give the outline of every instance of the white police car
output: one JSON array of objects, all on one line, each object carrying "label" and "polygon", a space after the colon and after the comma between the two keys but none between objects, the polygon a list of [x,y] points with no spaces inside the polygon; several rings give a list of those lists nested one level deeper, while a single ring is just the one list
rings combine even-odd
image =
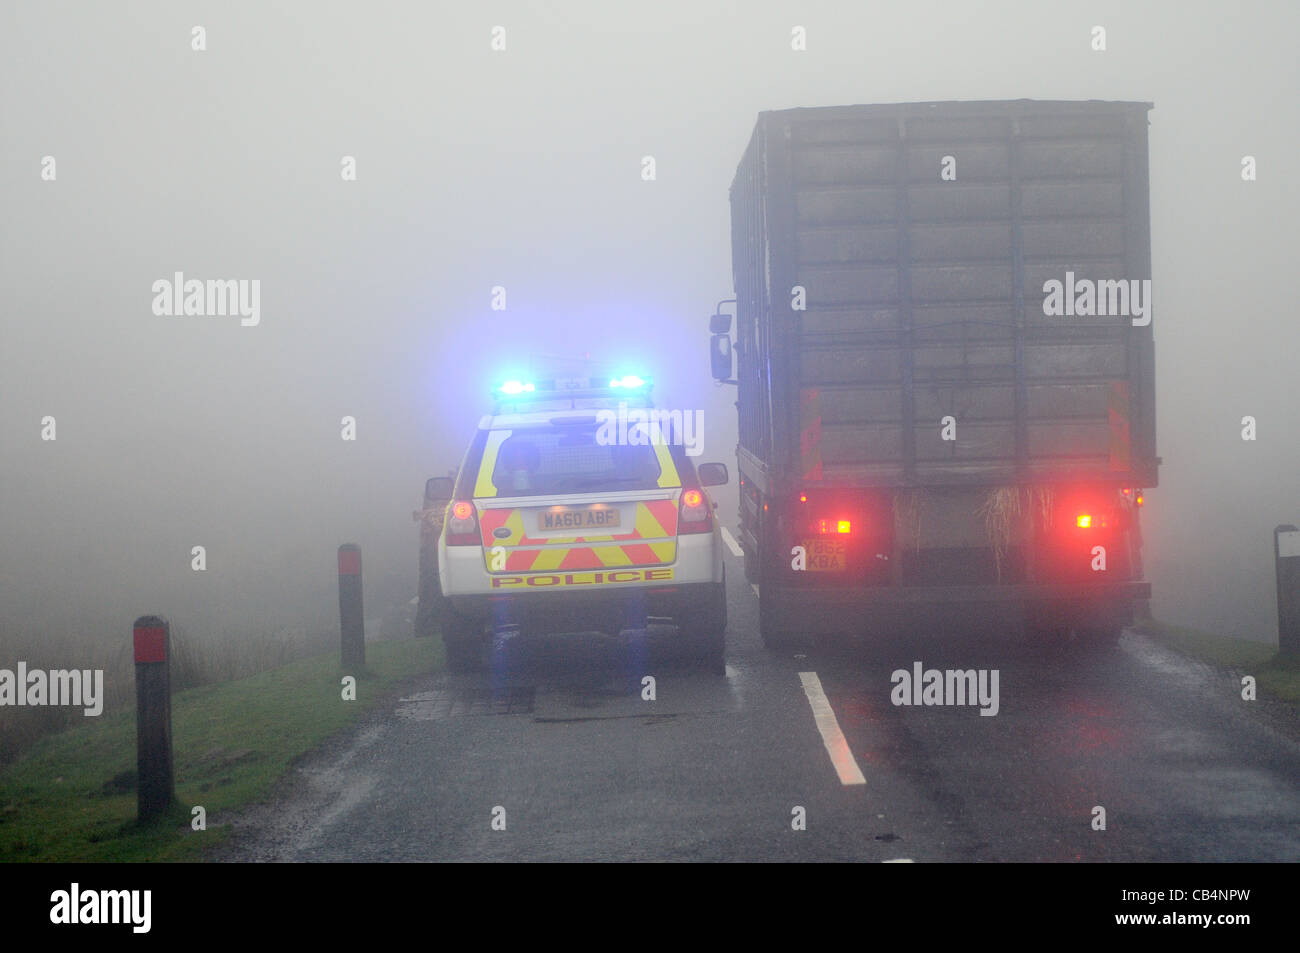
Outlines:
[{"label": "white police car", "polygon": [[439,616],[450,669],[464,671],[483,664],[492,628],[518,625],[523,632],[617,632],[645,626],[647,616],[671,616],[679,639],[716,674],[724,671],[726,600],[720,531],[706,487],[728,482],[726,466],[715,462],[695,467],[673,431],[671,415],[651,407],[649,381],[633,376],[558,382],[509,381],[497,389],[495,413],[482,419],[452,486],[437,542]]}]

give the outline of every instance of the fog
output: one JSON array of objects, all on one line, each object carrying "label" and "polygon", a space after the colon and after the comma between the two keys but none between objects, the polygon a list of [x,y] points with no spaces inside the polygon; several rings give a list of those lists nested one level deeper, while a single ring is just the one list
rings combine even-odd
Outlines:
[{"label": "fog", "polygon": [[[1157,617],[1251,639],[1276,638],[1271,528],[1300,520],[1300,411],[1294,295],[1300,137],[1295,120],[1299,11],[1287,4],[1123,4],[592,3],[480,4],[24,4],[3,0],[0,72],[0,638],[21,631],[69,631],[125,641],[134,616],[159,611],[214,637],[238,627],[330,622],[336,611],[334,548],[347,541],[363,547],[368,602],[380,606],[415,596],[418,508],[424,479],[457,464],[494,380],[540,354],[586,354],[651,372],[661,404],[705,410],[705,459],[735,464],[734,391],[709,379],[706,316],[731,290],[728,188],[758,111],[799,106],[957,99],[1114,99],[1151,101],[1150,164],[1160,486],[1146,494],[1145,557]],[[260,281],[260,318],[154,315],[155,280],[184,277]],[[1258,181],[1241,180],[1244,155],[1257,157]],[[1244,415],[1258,419],[1258,440],[1240,439]],[[206,547],[207,571],[191,570],[191,547]],[[807,51],[791,51],[793,26],[807,28]],[[1092,26],[1106,27],[1107,50],[1090,49]],[[341,440],[342,417],[356,418],[356,441]],[[206,51],[191,49],[193,26],[206,29]],[[506,288],[506,310],[491,309],[493,286]],[[495,25],[505,27],[506,50],[489,48]],[[57,440],[40,439],[44,417],[55,417]],[[43,157],[55,157],[57,179],[41,180]],[[356,181],[340,176],[344,156],[356,157]],[[656,180],[642,180],[642,156],[654,156]],[[721,512],[735,525],[734,485]]]}]

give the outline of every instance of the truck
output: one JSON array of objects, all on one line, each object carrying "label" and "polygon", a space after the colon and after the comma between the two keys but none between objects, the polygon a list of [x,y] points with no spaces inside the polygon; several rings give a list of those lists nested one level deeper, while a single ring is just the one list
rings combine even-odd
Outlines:
[{"label": "truck", "polygon": [[789,109],[761,113],[730,188],[733,298],[720,303],[710,320],[712,377],[737,389],[738,536],[748,580],[758,588],[761,636],[768,647],[781,650],[808,640],[893,632],[1014,627],[1034,639],[1087,646],[1111,646],[1151,596],[1143,574],[1139,517],[1146,492],[1157,485],[1148,169],[1148,102],[1015,100],[938,102]]}]

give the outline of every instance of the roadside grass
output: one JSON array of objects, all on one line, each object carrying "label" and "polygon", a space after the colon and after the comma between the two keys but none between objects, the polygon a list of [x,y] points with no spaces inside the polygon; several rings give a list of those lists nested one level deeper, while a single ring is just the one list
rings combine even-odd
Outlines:
[{"label": "roadside grass", "polygon": [[[342,701],[340,661],[336,653],[303,659],[232,682],[186,689],[173,694],[173,741],[177,806],[168,816],[141,826],[136,820],[136,729],[134,708],[104,714],[41,740],[15,762],[0,771],[0,862],[56,862],[191,861],[201,859],[202,850],[226,839],[223,814],[263,799],[296,759],[360,717],[408,677],[435,670],[443,663],[441,638],[367,642],[367,671],[357,676],[356,702]],[[205,808],[207,831],[191,830],[191,808]]]},{"label": "roadside grass", "polygon": [[1300,703],[1300,660],[1283,659],[1274,646],[1226,637],[1187,627],[1173,625],[1149,619],[1137,622],[1133,628],[1173,650],[1216,666],[1254,676],[1261,692],[1291,703]]},{"label": "roadside grass", "polygon": [[[248,627],[223,627],[195,630],[173,621],[171,625],[172,648],[171,675],[173,691],[227,682],[330,651],[338,642],[337,624],[260,629]],[[25,660],[30,669],[86,669],[103,671],[104,717],[119,710],[134,708],[134,666],[128,620],[115,637],[101,622],[88,621],[84,626],[32,626],[20,629],[0,623],[0,645],[6,647],[2,664],[13,670],[17,659]],[[63,706],[14,707],[0,707],[0,767],[13,761],[50,733],[84,723],[81,709]]]}]

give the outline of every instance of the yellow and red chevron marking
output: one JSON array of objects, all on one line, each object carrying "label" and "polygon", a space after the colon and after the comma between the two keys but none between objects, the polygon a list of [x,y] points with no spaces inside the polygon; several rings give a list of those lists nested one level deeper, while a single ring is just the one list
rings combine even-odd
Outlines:
[{"label": "yellow and red chevron marking", "polygon": [[582,570],[659,565],[673,563],[676,555],[676,539],[663,542],[595,545],[538,549],[515,549],[506,554],[504,569],[496,571],[510,573],[566,570]]},{"label": "yellow and red chevron marking", "polygon": [[[513,572],[598,569],[609,567],[653,566],[672,562],[676,559],[677,503],[672,500],[638,501],[632,532],[611,535],[563,538],[527,536],[523,523],[523,511],[518,508],[485,509],[479,517],[486,565],[493,572]],[[491,550],[497,547],[510,547],[503,567],[492,570]],[[511,531],[509,537],[497,538],[493,531],[502,526]]]}]

